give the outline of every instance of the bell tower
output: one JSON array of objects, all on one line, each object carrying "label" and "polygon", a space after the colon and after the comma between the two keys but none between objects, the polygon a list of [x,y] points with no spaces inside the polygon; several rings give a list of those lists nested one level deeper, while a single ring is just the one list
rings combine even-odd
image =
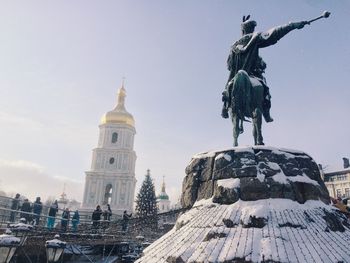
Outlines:
[{"label": "bell tower", "polygon": [[126,210],[131,213],[133,209],[135,188],[136,183],[135,172],[136,153],[133,149],[134,145],[134,137],[136,133],[134,118],[125,108],[125,102],[126,92],[123,83],[120,89],[118,90],[117,103],[114,109],[103,115],[99,127],[99,137],[97,147],[93,149],[92,158],[92,162],[90,170],[86,172],[86,176],[84,193],[82,207],[83,210],[93,210],[98,205],[103,206],[109,204],[113,214],[121,214]]}]

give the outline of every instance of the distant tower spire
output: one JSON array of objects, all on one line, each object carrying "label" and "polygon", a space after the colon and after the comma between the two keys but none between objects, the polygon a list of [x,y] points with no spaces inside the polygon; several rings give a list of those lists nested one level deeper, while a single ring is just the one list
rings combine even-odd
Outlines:
[{"label": "distant tower spire", "polygon": [[163,174],[163,180],[161,190],[161,192],[165,193],[165,177]]}]

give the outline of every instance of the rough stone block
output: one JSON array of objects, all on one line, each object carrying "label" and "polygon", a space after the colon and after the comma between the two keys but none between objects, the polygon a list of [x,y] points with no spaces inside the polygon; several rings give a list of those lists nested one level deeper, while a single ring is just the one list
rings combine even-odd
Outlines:
[{"label": "rough stone block", "polygon": [[199,158],[193,158],[190,163],[186,168],[186,174],[197,173],[198,177],[200,181],[208,181],[212,179],[213,164],[215,157],[203,157]]},{"label": "rough stone block", "polygon": [[201,182],[200,187],[199,185],[197,199],[198,200],[211,198],[213,194],[213,183],[212,181],[208,181],[206,182]]},{"label": "rough stone block", "polygon": [[252,177],[248,178],[241,178],[240,181],[240,190],[241,188],[240,195],[240,199],[244,200],[245,201],[253,201],[261,199],[266,199],[270,197],[269,193],[269,189],[266,183],[264,182],[260,182],[260,180],[256,178]]},{"label": "rough stone block", "polygon": [[226,188],[222,186],[218,186],[216,182],[214,187],[213,202],[215,203],[226,204],[230,204],[234,203],[239,200],[239,195],[240,189],[238,188]]}]

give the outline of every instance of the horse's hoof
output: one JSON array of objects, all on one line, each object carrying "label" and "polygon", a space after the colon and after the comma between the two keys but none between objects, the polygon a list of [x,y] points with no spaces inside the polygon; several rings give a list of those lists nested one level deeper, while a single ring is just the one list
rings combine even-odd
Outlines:
[{"label": "horse's hoof", "polygon": [[267,118],[264,120],[268,123],[272,122],[275,120],[273,118],[269,117],[270,118]]}]

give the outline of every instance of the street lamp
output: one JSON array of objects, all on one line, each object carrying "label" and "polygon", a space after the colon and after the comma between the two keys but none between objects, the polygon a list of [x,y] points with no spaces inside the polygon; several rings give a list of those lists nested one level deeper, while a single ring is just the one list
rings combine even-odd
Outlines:
[{"label": "street lamp", "polygon": [[46,249],[47,261],[50,262],[58,262],[62,255],[66,246],[66,242],[62,241],[57,238],[61,237],[57,234],[54,238],[55,239],[46,241]]},{"label": "street lamp", "polygon": [[12,235],[11,236],[11,231],[7,230],[5,234],[0,235],[0,263],[9,263],[15,253],[16,250],[20,243],[20,239]]},{"label": "street lamp", "polygon": [[29,233],[33,228],[33,226],[25,223],[27,221],[23,218],[21,218],[19,223],[15,224],[11,224],[9,227],[16,237],[20,238],[20,246],[23,246],[25,242],[27,239]]}]

